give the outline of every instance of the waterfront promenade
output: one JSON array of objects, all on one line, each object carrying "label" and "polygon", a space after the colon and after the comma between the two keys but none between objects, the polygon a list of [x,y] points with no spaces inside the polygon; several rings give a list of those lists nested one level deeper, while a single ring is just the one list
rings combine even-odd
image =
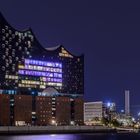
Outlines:
[{"label": "waterfront promenade", "polygon": [[52,133],[50,134],[55,133],[57,134],[62,133],[85,133],[102,132],[106,132],[104,133],[111,132],[115,132],[115,129],[109,128],[110,127],[98,126],[17,126],[19,127],[15,126],[1,126],[0,129],[0,134],[47,134]]}]

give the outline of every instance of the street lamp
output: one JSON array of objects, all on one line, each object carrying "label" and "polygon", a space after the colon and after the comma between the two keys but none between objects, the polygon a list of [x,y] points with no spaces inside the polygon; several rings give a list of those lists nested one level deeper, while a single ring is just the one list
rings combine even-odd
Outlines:
[{"label": "street lamp", "polygon": [[52,125],[56,125],[56,121],[54,120],[51,121]]}]

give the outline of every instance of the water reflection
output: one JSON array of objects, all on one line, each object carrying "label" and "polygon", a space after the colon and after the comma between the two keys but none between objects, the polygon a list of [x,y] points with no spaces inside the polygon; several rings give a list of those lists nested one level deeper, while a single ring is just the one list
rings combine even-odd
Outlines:
[{"label": "water reflection", "polygon": [[59,134],[61,135],[50,134],[52,135],[27,135],[29,136],[24,135],[20,136],[22,135],[18,136],[0,136],[0,140],[76,140],[75,137],[75,135],[71,135],[67,134],[63,135]]},{"label": "water reflection", "polygon": [[97,133],[91,134],[92,133],[88,134],[59,134],[43,135],[27,135],[11,136],[0,136],[0,140],[126,140],[124,139],[129,140],[140,140],[140,134],[116,134],[118,133],[114,134],[108,133],[107,134],[103,133]]}]

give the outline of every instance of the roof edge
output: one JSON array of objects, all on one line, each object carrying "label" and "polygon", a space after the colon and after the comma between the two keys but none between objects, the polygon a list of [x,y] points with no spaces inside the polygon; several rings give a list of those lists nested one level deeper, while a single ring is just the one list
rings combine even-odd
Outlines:
[{"label": "roof edge", "polygon": [[54,47],[48,47],[50,48],[45,47],[42,45],[41,44],[34,33],[31,27],[29,27],[25,29],[21,30],[17,29],[11,25],[3,15],[1,11],[0,13],[0,21],[2,19],[5,23],[6,24],[14,30],[20,32],[20,33],[24,33],[30,31],[39,45],[45,50],[48,51],[54,51],[58,49],[63,47],[69,54],[75,57],[81,57],[85,55],[83,54],[79,55],[75,55],[73,54],[69,51],[62,45],[58,45]]}]

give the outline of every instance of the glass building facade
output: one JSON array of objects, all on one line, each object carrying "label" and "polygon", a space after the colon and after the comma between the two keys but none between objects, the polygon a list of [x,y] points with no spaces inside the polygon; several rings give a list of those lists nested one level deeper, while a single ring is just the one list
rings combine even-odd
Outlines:
[{"label": "glass building facade", "polygon": [[84,55],[76,56],[71,53],[67,50],[61,45],[55,47],[49,48],[45,48],[41,46],[31,29],[23,31],[19,31],[13,28],[4,18],[0,13],[0,93],[15,94],[24,94],[28,95],[33,94],[37,94],[41,92],[50,87],[55,88],[59,93],[67,95],[84,95]]}]

